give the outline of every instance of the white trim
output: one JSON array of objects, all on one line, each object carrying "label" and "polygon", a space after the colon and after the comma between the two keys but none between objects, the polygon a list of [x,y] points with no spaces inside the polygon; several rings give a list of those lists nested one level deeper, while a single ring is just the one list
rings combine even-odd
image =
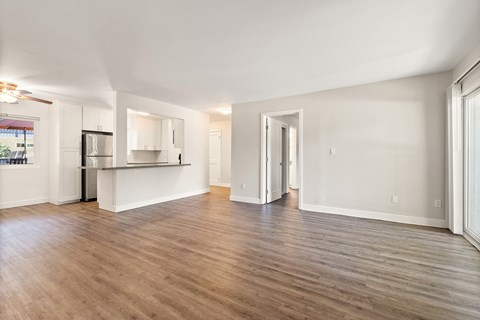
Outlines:
[{"label": "white trim", "polygon": [[119,205],[115,205],[109,208],[105,208],[99,207],[102,209],[115,212],[120,212],[133,209],[142,207],[156,204],[179,199],[198,195],[210,192],[210,188],[204,188],[198,190],[190,191],[182,193],[156,198],[142,201],[131,203]]},{"label": "white trim", "polygon": [[230,197],[230,201],[242,202],[246,203],[257,204],[261,204],[261,200],[258,198],[246,197],[231,195]]},{"label": "white trim", "polygon": [[49,199],[48,197],[43,197],[45,198],[38,198],[23,200],[7,202],[1,202],[0,205],[0,209],[4,209],[17,207],[31,205],[46,203],[48,203]]},{"label": "white trim", "polygon": [[439,219],[398,214],[381,212],[369,211],[353,209],[342,208],[308,204],[302,204],[302,210],[309,211],[331,214],[371,219],[386,221],[409,224],[426,226],[442,228],[448,228],[448,222],[444,219]]},{"label": "white trim", "polygon": [[[282,143],[282,162],[283,164],[282,169],[282,196],[289,193],[289,184],[290,186],[289,177],[290,161],[289,154],[290,156],[289,143],[289,129],[290,125],[283,122],[281,122],[282,124],[282,135],[281,139]],[[283,140],[283,131],[284,127],[286,131],[286,141]],[[283,163],[283,159],[286,151],[286,161],[287,162]],[[285,185],[283,184],[284,180],[285,178]]]},{"label": "white trim", "polygon": [[48,202],[55,205],[61,205],[74,203],[82,201],[79,199],[74,199],[62,201],[51,201],[50,198]]},{"label": "white trim", "polygon": [[463,235],[464,238],[477,249],[480,251],[480,242],[476,242],[478,241],[468,233],[466,231]]},{"label": "white trim", "polygon": [[459,84],[454,84],[447,89],[447,130],[448,134],[447,141],[447,206],[447,217],[450,231],[455,234],[463,234],[463,228],[464,184],[464,125],[463,110],[461,94],[461,88]]},{"label": "white trim", "polygon": [[480,61],[480,57],[479,57],[454,81],[453,84],[457,84],[462,81],[463,81],[465,77],[466,77],[479,66]]},{"label": "white trim", "polygon": [[218,182],[210,182],[210,184],[211,186],[226,187],[230,188],[231,186],[231,184],[230,183]]},{"label": "white trim", "polygon": [[464,194],[463,219],[462,223],[463,227],[462,234],[468,241],[478,248],[480,241],[478,237],[473,231],[468,229],[469,202],[469,192],[470,178],[469,180],[470,174],[469,173],[471,169],[470,162],[469,152],[470,140],[470,112],[472,111],[467,101],[476,97],[480,95],[480,88],[475,88],[477,89],[473,91],[468,95],[463,98],[463,111],[464,119],[463,117],[464,135],[463,134],[464,142]]},{"label": "white trim", "polygon": [[18,120],[40,121],[40,117],[29,116],[23,115],[12,114],[4,113],[0,113],[0,117],[6,118],[10,118]]},{"label": "white trim", "polygon": [[29,164],[15,164],[17,165],[4,164],[0,165],[0,170],[16,170],[20,169],[24,170],[31,169],[39,169],[41,168],[40,164],[36,163],[33,163]]},{"label": "white trim", "polygon": [[260,191],[259,198],[260,204],[266,204],[266,170],[265,166],[266,160],[266,121],[267,117],[271,117],[285,115],[292,115],[298,113],[299,115],[299,122],[297,130],[298,140],[299,142],[297,146],[299,154],[299,160],[296,166],[300,166],[300,176],[296,179],[300,181],[299,186],[299,194],[298,196],[299,210],[303,199],[303,180],[303,172],[304,168],[303,161],[303,109],[291,109],[281,111],[261,113],[260,118],[260,140],[261,138],[260,145]]}]

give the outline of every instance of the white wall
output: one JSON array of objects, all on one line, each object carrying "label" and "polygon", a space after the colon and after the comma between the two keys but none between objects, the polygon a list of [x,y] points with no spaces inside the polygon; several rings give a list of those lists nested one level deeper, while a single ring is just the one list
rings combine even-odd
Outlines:
[{"label": "white wall", "polygon": [[[208,191],[209,183],[208,170],[209,116],[202,112],[127,93],[117,92],[115,97],[114,118],[114,161],[117,166],[127,165],[127,108],[173,118],[184,119],[184,150],[182,156],[182,163],[191,163],[191,166],[178,168],[179,167],[161,168],[156,169],[155,176],[166,188],[156,188],[152,191],[147,182],[144,189],[140,188],[136,189],[134,194],[130,195],[130,202],[141,202],[150,199],[154,196],[159,199],[173,196],[175,194],[183,194],[191,192]],[[135,185],[141,185],[141,173],[135,177]],[[132,174],[136,171],[145,169],[135,169]]]},{"label": "white wall", "polygon": [[221,153],[221,181],[222,185],[226,186],[230,186],[231,180],[231,120],[227,120],[223,121],[216,121],[210,122],[210,130],[217,130],[221,131],[222,138],[221,147],[222,148]]},{"label": "white wall", "polygon": [[[440,226],[446,226],[444,208],[434,208],[434,199],[444,200],[445,190],[445,137],[446,133],[445,104],[445,91],[451,82],[452,72],[440,73],[283,98],[233,105],[232,125],[232,194],[234,198],[258,201],[260,189],[260,113],[293,109],[304,109],[304,125],[303,202],[301,206],[310,210],[376,218],[395,221]],[[399,203],[391,203],[391,195],[399,196]],[[336,156],[329,155],[329,147],[336,147]],[[241,184],[246,184],[246,189],[241,189]]]},{"label": "white wall", "polygon": [[480,59],[480,43],[478,43],[470,52],[466,54],[464,58],[457,64],[452,72],[452,76],[454,82],[456,80],[466,71],[476,62]]},{"label": "white wall", "polygon": [[5,208],[47,202],[49,195],[49,186],[48,145],[49,139],[48,120],[48,105],[27,101],[22,101],[18,104],[10,104],[0,103],[0,113],[5,113],[15,115],[31,116],[41,118],[35,124],[35,156],[36,154],[35,164],[26,166],[0,166],[0,208]]}]

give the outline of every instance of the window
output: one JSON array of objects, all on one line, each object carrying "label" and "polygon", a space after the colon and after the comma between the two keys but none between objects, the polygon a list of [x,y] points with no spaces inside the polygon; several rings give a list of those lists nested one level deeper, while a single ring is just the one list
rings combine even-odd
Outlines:
[{"label": "window", "polygon": [[8,165],[33,164],[35,157],[35,147],[34,140],[35,142],[34,120],[13,117],[5,116],[0,116],[0,166]]}]

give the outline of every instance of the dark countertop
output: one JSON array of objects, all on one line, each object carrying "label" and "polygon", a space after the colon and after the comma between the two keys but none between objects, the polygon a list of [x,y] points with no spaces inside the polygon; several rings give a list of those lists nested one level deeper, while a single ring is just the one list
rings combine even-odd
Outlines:
[{"label": "dark countertop", "polygon": [[192,164],[188,164],[182,163],[183,164],[173,163],[149,163],[147,164],[127,164],[126,166],[122,166],[100,167],[93,167],[83,166],[79,167],[79,169],[90,170],[114,170],[131,169],[146,168],[167,167],[174,167],[189,166]]}]

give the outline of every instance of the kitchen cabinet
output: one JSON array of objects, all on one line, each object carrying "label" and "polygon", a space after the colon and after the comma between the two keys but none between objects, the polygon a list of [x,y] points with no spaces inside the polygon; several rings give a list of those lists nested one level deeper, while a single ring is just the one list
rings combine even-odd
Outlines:
[{"label": "kitchen cabinet", "polygon": [[128,146],[129,150],[139,150],[158,151],[162,150],[162,120],[149,117],[137,116],[129,116],[128,119],[127,132],[128,130]]},{"label": "kitchen cabinet", "polygon": [[128,112],[127,123],[127,161],[132,163],[159,162],[178,162],[179,156],[182,152],[184,135],[184,121],[180,119],[168,118],[152,115],[145,115],[138,111],[133,110]]},{"label": "kitchen cabinet", "polygon": [[177,119],[162,119],[162,149],[180,148],[184,147],[183,146],[183,133],[184,129],[183,124],[183,120]]},{"label": "kitchen cabinet", "polygon": [[105,108],[100,108],[87,106],[83,106],[83,124],[82,126],[83,130],[91,131],[108,132],[113,132],[113,111],[109,109]]},{"label": "kitchen cabinet", "polygon": [[168,150],[172,148],[173,148],[173,133],[172,120],[170,119],[164,119],[162,120],[161,121],[161,133],[162,131],[161,138],[161,148],[164,150]]},{"label": "kitchen cabinet", "polygon": [[81,197],[81,173],[78,168],[81,164],[81,146],[82,124],[82,107],[78,105],[68,104],[60,101],[56,101],[49,109],[49,203],[58,204],[79,201]]},{"label": "kitchen cabinet", "polygon": [[154,150],[156,150],[158,151],[162,150],[162,121],[159,119],[155,119],[154,124],[154,137],[155,141]]},{"label": "kitchen cabinet", "polygon": [[155,150],[155,124],[153,119],[145,117],[137,117],[137,123],[136,127],[137,133],[137,144],[139,150]]},{"label": "kitchen cabinet", "polygon": [[172,119],[173,141],[174,147],[177,148],[182,148],[183,146],[184,123],[184,121],[179,119],[178,119]]},{"label": "kitchen cabinet", "polygon": [[62,148],[60,155],[60,169],[61,171],[59,177],[59,189],[58,202],[63,203],[79,201],[81,197],[81,172],[78,168],[81,164],[81,154],[80,150],[68,148]]},{"label": "kitchen cabinet", "polygon": [[82,109],[80,106],[63,103],[59,106],[60,117],[59,122],[60,127],[61,125],[60,146],[62,148],[81,148],[81,142],[82,120],[81,122],[82,114]]}]

